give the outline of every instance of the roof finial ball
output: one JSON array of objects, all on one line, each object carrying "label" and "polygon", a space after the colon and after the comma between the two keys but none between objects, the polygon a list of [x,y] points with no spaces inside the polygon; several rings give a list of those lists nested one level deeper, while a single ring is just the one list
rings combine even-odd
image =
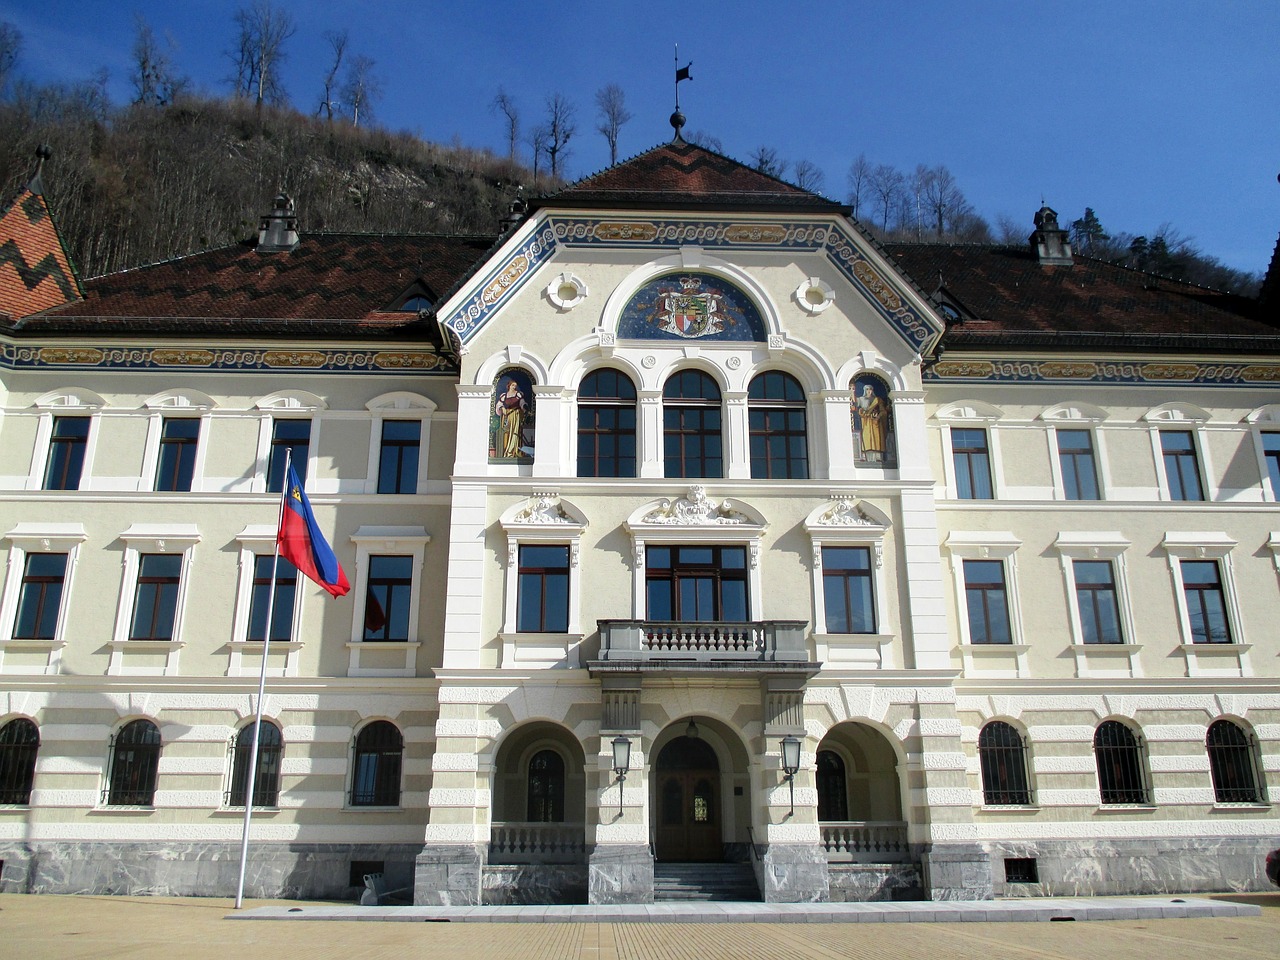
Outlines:
[{"label": "roof finial ball", "polygon": [[682,141],[681,129],[686,124],[686,117],[678,109],[670,116],[670,122],[673,127],[675,132],[674,136],[674,140],[678,141]]}]

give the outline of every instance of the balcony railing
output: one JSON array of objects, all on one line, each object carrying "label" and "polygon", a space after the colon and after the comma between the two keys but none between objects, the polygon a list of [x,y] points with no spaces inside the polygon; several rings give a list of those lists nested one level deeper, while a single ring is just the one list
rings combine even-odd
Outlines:
[{"label": "balcony railing", "polygon": [[845,822],[820,822],[821,840],[828,862],[870,862],[877,863],[906,861],[910,859],[910,849],[907,839],[907,823],[900,821],[849,821]]},{"label": "balcony railing", "polygon": [[488,861],[495,864],[556,864],[586,862],[585,825],[580,823],[494,822],[491,828]]},{"label": "balcony railing", "polygon": [[805,663],[810,660],[805,638],[806,621],[778,620],[735,622],[703,622],[636,620],[599,620],[601,642],[600,657],[601,661],[673,661],[707,663],[721,661],[772,663],[782,662]]}]

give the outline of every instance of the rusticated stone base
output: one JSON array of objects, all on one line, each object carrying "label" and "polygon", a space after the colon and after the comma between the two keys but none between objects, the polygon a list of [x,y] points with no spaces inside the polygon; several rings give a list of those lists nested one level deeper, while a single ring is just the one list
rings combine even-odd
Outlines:
[{"label": "rusticated stone base", "polygon": [[646,844],[600,844],[593,849],[589,858],[589,903],[596,904],[652,903],[654,899],[654,868],[653,857]]},{"label": "rusticated stone base", "polygon": [[[237,886],[240,850],[239,843],[126,843],[69,841],[0,844],[0,858],[4,864],[0,887],[5,892],[107,895],[203,896],[234,897]],[[264,898],[356,900],[364,887],[350,885],[352,861],[381,862],[388,889],[406,897],[413,882],[413,864],[419,845],[260,843],[250,845],[246,872],[245,893],[247,897]]]},{"label": "rusticated stone base", "polygon": [[472,906],[481,904],[481,879],[485,854],[484,845],[428,845],[422,848],[416,859],[414,882],[414,904],[421,906]]},{"label": "rusticated stone base", "polygon": [[[1274,889],[1263,873],[1266,853],[1280,844],[1274,839],[1204,838],[993,842],[984,845],[990,853],[994,892],[998,896],[1105,896],[1146,894],[1241,892]],[[1037,883],[1006,883],[1005,858],[1035,858],[1038,877]]]},{"label": "rusticated stone base", "polygon": [[902,900],[925,900],[920,868],[916,863],[831,863],[829,869],[830,901],[835,902],[866,902]]},{"label": "rusticated stone base", "polygon": [[993,898],[990,857],[984,848],[975,844],[948,844],[936,843],[926,847],[920,857],[924,890],[929,900],[937,901],[956,900],[987,900]]},{"label": "rusticated stone base", "polygon": [[588,902],[588,868],[585,864],[575,865],[487,865],[482,870],[482,904],[487,905],[580,904]]},{"label": "rusticated stone base", "polygon": [[830,898],[828,866],[825,853],[818,844],[775,844],[765,846],[761,860],[756,863],[757,878],[764,901],[768,903],[788,903],[827,902]]}]

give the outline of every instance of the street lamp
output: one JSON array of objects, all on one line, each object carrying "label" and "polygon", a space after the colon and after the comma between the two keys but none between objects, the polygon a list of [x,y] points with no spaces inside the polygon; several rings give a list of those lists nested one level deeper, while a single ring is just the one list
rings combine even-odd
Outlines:
[{"label": "street lamp", "polygon": [[781,742],[782,754],[782,764],[785,775],[785,781],[789,784],[791,808],[789,816],[794,815],[794,777],[800,766],[800,751],[801,743],[799,739],[791,735],[783,737]]},{"label": "street lamp", "polygon": [[623,788],[630,765],[630,756],[631,742],[628,737],[618,736],[612,740],[613,762],[613,768],[619,784],[619,817],[623,817]]}]

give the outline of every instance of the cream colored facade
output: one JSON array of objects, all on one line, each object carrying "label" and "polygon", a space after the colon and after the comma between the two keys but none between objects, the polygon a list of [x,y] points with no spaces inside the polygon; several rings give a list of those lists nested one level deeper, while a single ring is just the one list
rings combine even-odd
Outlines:
[{"label": "cream colored facade", "polygon": [[[667,213],[546,207],[529,216],[437,310],[459,346],[457,372],[301,370],[286,363],[184,373],[141,362],[162,344],[81,338],[27,361],[12,343],[0,386],[0,527],[8,560],[0,611],[0,721],[32,719],[41,736],[29,803],[0,806],[5,889],[225,894],[243,807],[229,805],[232,738],[251,718],[262,644],[246,640],[254,555],[271,552],[278,499],[265,485],[273,422],[310,420],[306,490],[354,589],[340,600],[300,584],[291,643],[272,644],[265,712],[283,734],[279,802],[254,816],[250,890],[262,894],[345,895],[351,875],[376,863],[423,902],[652,899],[655,861],[716,858],[750,863],[761,896],[774,901],[1255,888],[1276,833],[1271,798],[1280,787],[1280,688],[1277,684],[1280,520],[1262,439],[1280,420],[1268,382],[1221,384],[974,375],[986,358],[932,357],[946,318],[865,235],[834,213]],[[748,648],[724,655],[697,617],[685,617],[684,649],[658,651],[648,590],[652,549],[742,548]],[[719,279],[741,291],[760,312],[762,335],[745,340],[620,336],[618,327],[635,293],[658,278],[685,273]],[[636,387],[636,476],[578,476],[579,387],[602,369],[622,372]],[[720,391],[723,475],[668,477],[664,386],[689,369],[706,374]],[[807,478],[752,479],[752,380],[767,370],[792,376],[804,394]],[[567,547],[567,630],[520,630],[522,547]],[[144,806],[108,803],[113,735],[139,717],[156,723],[162,740],[154,801]],[[824,548],[866,549],[875,629],[861,634],[827,630]],[[173,641],[128,640],[141,555],[182,556]],[[370,557],[413,558],[408,639],[363,642]],[[488,446],[496,380],[514,367],[531,379],[537,430],[526,462],[494,462]],[[54,639],[13,638],[27,555],[45,551],[69,556]],[[356,738],[375,721],[390,721],[404,740],[396,803],[354,804]],[[856,460],[850,410],[852,381],[870,372],[884,381],[892,404],[897,465]],[[1009,724],[1024,742],[1027,803],[986,803],[978,734],[992,720]],[[1249,736],[1257,798],[1246,803],[1217,800],[1205,741],[1210,724],[1226,718]],[[1093,737],[1111,719],[1137,734],[1143,802],[1102,802]],[[976,643],[966,603],[965,560],[1000,564],[1012,643]],[[1110,561],[1122,643],[1084,643],[1074,561]],[[1214,560],[1232,642],[1195,643],[1181,561]],[[692,739],[701,743],[710,826],[672,842],[666,800]],[[376,493],[383,421],[422,422],[417,492]],[[201,420],[191,492],[152,493],[163,419]],[[79,490],[41,490],[57,416],[91,418]],[[1160,430],[1191,435],[1206,496],[1200,503],[1171,500]],[[1100,499],[1067,500],[1057,433],[1089,431]],[[993,497],[960,497],[954,431],[985,431]],[[385,349],[361,342],[233,343],[184,339],[182,349],[316,354]],[[549,751],[563,763],[563,803],[553,817],[531,816],[532,761]],[[841,817],[820,817],[820,752],[843,765]],[[1185,363],[1186,356],[1111,353],[1083,358],[1098,367]],[[782,769],[781,741],[801,739],[801,766],[790,782]],[[631,742],[625,782],[615,776],[612,743]],[[1010,363],[1082,362],[1078,354],[1043,352]],[[645,634],[632,650],[625,623]]]}]

